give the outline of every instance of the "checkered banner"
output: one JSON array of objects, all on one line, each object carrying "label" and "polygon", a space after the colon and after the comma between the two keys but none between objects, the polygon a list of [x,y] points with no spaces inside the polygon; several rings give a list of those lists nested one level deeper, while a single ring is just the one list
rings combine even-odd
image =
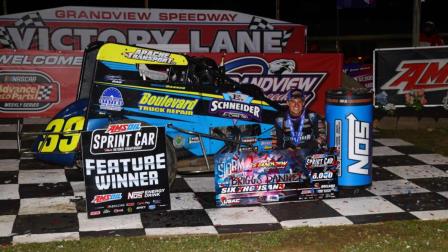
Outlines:
[{"label": "checkered banner", "polygon": [[6,47],[7,48],[16,49],[15,45],[10,36],[8,31],[4,27],[0,27],[0,43]]},{"label": "checkered banner", "polygon": [[[14,23],[15,27],[17,27],[22,34],[26,28],[33,27],[41,27],[45,26],[45,24],[42,18],[38,12],[34,13],[31,13],[24,16],[20,18]],[[0,27],[0,43],[6,47],[12,49],[16,49],[16,47],[6,27]]]},{"label": "checkered banner", "polygon": [[43,27],[45,24],[43,20],[38,12],[34,13],[31,13],[26,15],[19,19],[15,22],[15,25],[22,33],[24,29],[30,27]]},{"label": "checkered banner", "polygon": [[52,85],[46,85],[48,86],[41,87],[39,90],[37,99],[45,101],[50,99],[52,91]]},{"label": "checkered banner", "polygon": [[[251,21],[249,25],[249,30],[274,30],[274,27],[266,20],[262,18],[254,16]],[[282,47],[286,47],[287,43],[293,32],[293,29],[289,29],[289,30],[283,32],[281,40]]]}]

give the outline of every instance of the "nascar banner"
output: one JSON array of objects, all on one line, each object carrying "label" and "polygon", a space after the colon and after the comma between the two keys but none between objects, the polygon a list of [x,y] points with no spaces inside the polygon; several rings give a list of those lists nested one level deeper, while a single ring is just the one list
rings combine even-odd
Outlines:
[{"label": "nascar banner", "polygon": [[57,8],[0,16],[0,46],[13,49],[54,50],[84,50],[92,41],[111,41],[124,44],[189,44],[191,52],[210,53],[208,52],[275,53],[305,52],[306,26],[251,15],[227,10],[193,10],[171,9],[117,8],[95,7],[82,7],[68,6]]},{"label": "nascar banner", "polygon": [[424,106],[448,106],[448,46],[442,47],[435,47],[387,49],[379,49],[374,51],[374,67],[375,101],[377,106],[383,106],[390,104],[400,107],[415,103],[415,99]]},{"label": "nascar banner", "polygon": [[262,54],[197,54],[191,53],[192,56],[203,56],[212,58],[218,63],[223,62],[224,64],[226,73],[229,77],[242,84],[251,84],[259,86],[263,91],[266,97],[280,104],[285,104],[288,91],[292,89],[301,89],[307,94],[305,103],[309,109],[323,115],[325,114],[325,94],[327,90],[341,88],[342,74],[343,55],[334,53],[330,54]]},{"label": "nascar banner", "polygon": [[0,50],[0,118],[51,117],[75,100],[82,62],[82,51],[76,51],[63,52],[53,51],[11,50]]},{"label": "nascar banner", "polygon": [[250,205],[273,202],[289,201],[294,200],[306,200],[326,198],[334,198],[337,191],[337,168],[338,162],[336,153],[316,154],[306,157],[301,156],[298,152],[286,150],[276,150],[269,152],[253,152],[247,151],[221,154],[215,155],[215,197],[217,207]]},{"label": "nascar banner", "polygon": [[169,209],[170,205],[167,160],[165,142],[165,128],[143,126],[139,123],[118,123],[109,125],[107,129],[101,129],[82,133],[82,151],[84,167],[84,174],[86,189],[87,217],[92,218],[115,215],[119,215],[163,209]]}]

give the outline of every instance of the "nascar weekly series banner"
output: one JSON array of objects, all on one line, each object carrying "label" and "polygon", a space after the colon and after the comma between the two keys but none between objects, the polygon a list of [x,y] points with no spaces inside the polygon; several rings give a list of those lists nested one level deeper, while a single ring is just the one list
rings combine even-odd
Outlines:
[{"label": "nascar weekly series banner", "polygon": [[143,126],[139,123],[110,124],[107,129],[99,129],[89,132],[82,132],[82,150],[84,166],[84,175],[86,187],[86,198],[88,217],[91,218],[140,212],[170,208],[167,159],[165,145],[165,128]]},{"label": "nascar weekly series banner", "polygon": [[68,6],[64,7],[0,16],[0,46],[13,49],[54,50],[84,50],[91,41],[112,41],[125,44],[188,44],[191,52],[215,52],[288,53],[305,51],[306,31],[306,26],[225,10],[195,10],[165,9],[82,7]]},{"label": "nascar weekly series banner", "polygon": [[9,50],[0,50],[0,117],[5,118],[46,117],[52,117],[75,99],[78,85],[82,61],[82,51],[67,51],[63,52],[51,51]]},{"label": "nascar weekly series banner", "polygon": [[343,58],[342,54],[239,54],[193,54],[193,56],[199,55],[212,58],[218,63],[224,60],[224,64],[227,76],[242,84],[252,84],[261,88],[266,97],[280,104],[285,104],[288,91],[292,89],[300,89],[304,91],[308,94],[305,101],[308,108],[322,115],[325,115],[325,95],[327,90],[341,88]]},{"label": "nascar weekly series banner", "polygon": [[448,46],[442,47],[406,48],[394,49],[383,49],[375,50],[374,55],[374,80],[376,104],[384,106],[390,103],[399,106],[404,106],[408,103],[413,102],[413,98],[422,101],[426,101],[426,106],[444,106],[448,109]]}]

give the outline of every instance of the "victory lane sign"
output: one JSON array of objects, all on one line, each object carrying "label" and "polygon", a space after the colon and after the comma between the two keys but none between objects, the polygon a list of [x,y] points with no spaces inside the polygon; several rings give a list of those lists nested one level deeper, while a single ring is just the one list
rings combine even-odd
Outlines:
[{"label": "victory lane sign", "polygon": [[87,213],[89,218],[117,215],[165,209],[170,209],[168,173],[165,139],[165,128],[160,128],[149,126],[143,126],[139,123],[121,123],[109,125],[107,129],[99,129],[92,132],[82,132],[82,152],[86,190]]}]

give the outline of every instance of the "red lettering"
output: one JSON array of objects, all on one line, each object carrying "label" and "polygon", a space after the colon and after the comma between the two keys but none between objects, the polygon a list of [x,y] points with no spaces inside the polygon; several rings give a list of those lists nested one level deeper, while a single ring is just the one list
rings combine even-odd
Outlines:
[{"label": "red lettering", "polygon": [[151,13],[141,12],[143,13],[137,13],[137,17],[138,15],[139,20],[149,20],[151,15]]},{"label": "red lettering", "polygon": [[66,18],[76,18],[76,11],[70,10],[68,10],[66,14]]},{"label": "red lettering", "polygon": [[169,20],[177,19],[178,15],[175,13],[169,13]]},{"label": "red lettering", "polygon": [[419,80],[419,84],[439,84],[446,83],[448,78],[448,65],[446,62],[445,65],[439,69],[439,62],[433,62],[431,63],[430,63],[423,75]]},{"label": "red lettering", "polygon": [[168,18],[167,13],[160,13],[159,15],[159,19],[162,21],[164,21],[168,20]]},{"label": "red lettering", "polygon": [[88,19],[88,16],[86,12],[84,11],[80,11],[78,15],[78,18],[83,18]]},{"label": "red lettering", "polygon": [[128,15],[127,19],[130,20],[136,20],[136,13],[134,12],[130,12],[129,14],[128,12]]},{"label": "red lettering", "polygon": [[397,87],[401,85],[403,82],[406,85],[404,90],[410,90],[415,89],[416,84],[418,80],[423,72],[426,66],[426,63],[407,63],[409,64],[404,64],[402,65],[400,70],[403,71],[403,69],[409,69],[400,76],[394,81],[391,83],[390,87]]},{"label": "red lettering", "polygon": [[65,14],[64,10],[58,10],[55,12],[55,16],[58,18],[65,18]]},{"label": "red lettering", "polygon": [[186,13],[180,13],[179,18],[180,21],[187,21],[187,17]]},{"label": "red lettering", "polygon": [[198,21],[205,21],[206,19],[206,15],[202,13],[197,14],[197,17],[196,17]]}]

